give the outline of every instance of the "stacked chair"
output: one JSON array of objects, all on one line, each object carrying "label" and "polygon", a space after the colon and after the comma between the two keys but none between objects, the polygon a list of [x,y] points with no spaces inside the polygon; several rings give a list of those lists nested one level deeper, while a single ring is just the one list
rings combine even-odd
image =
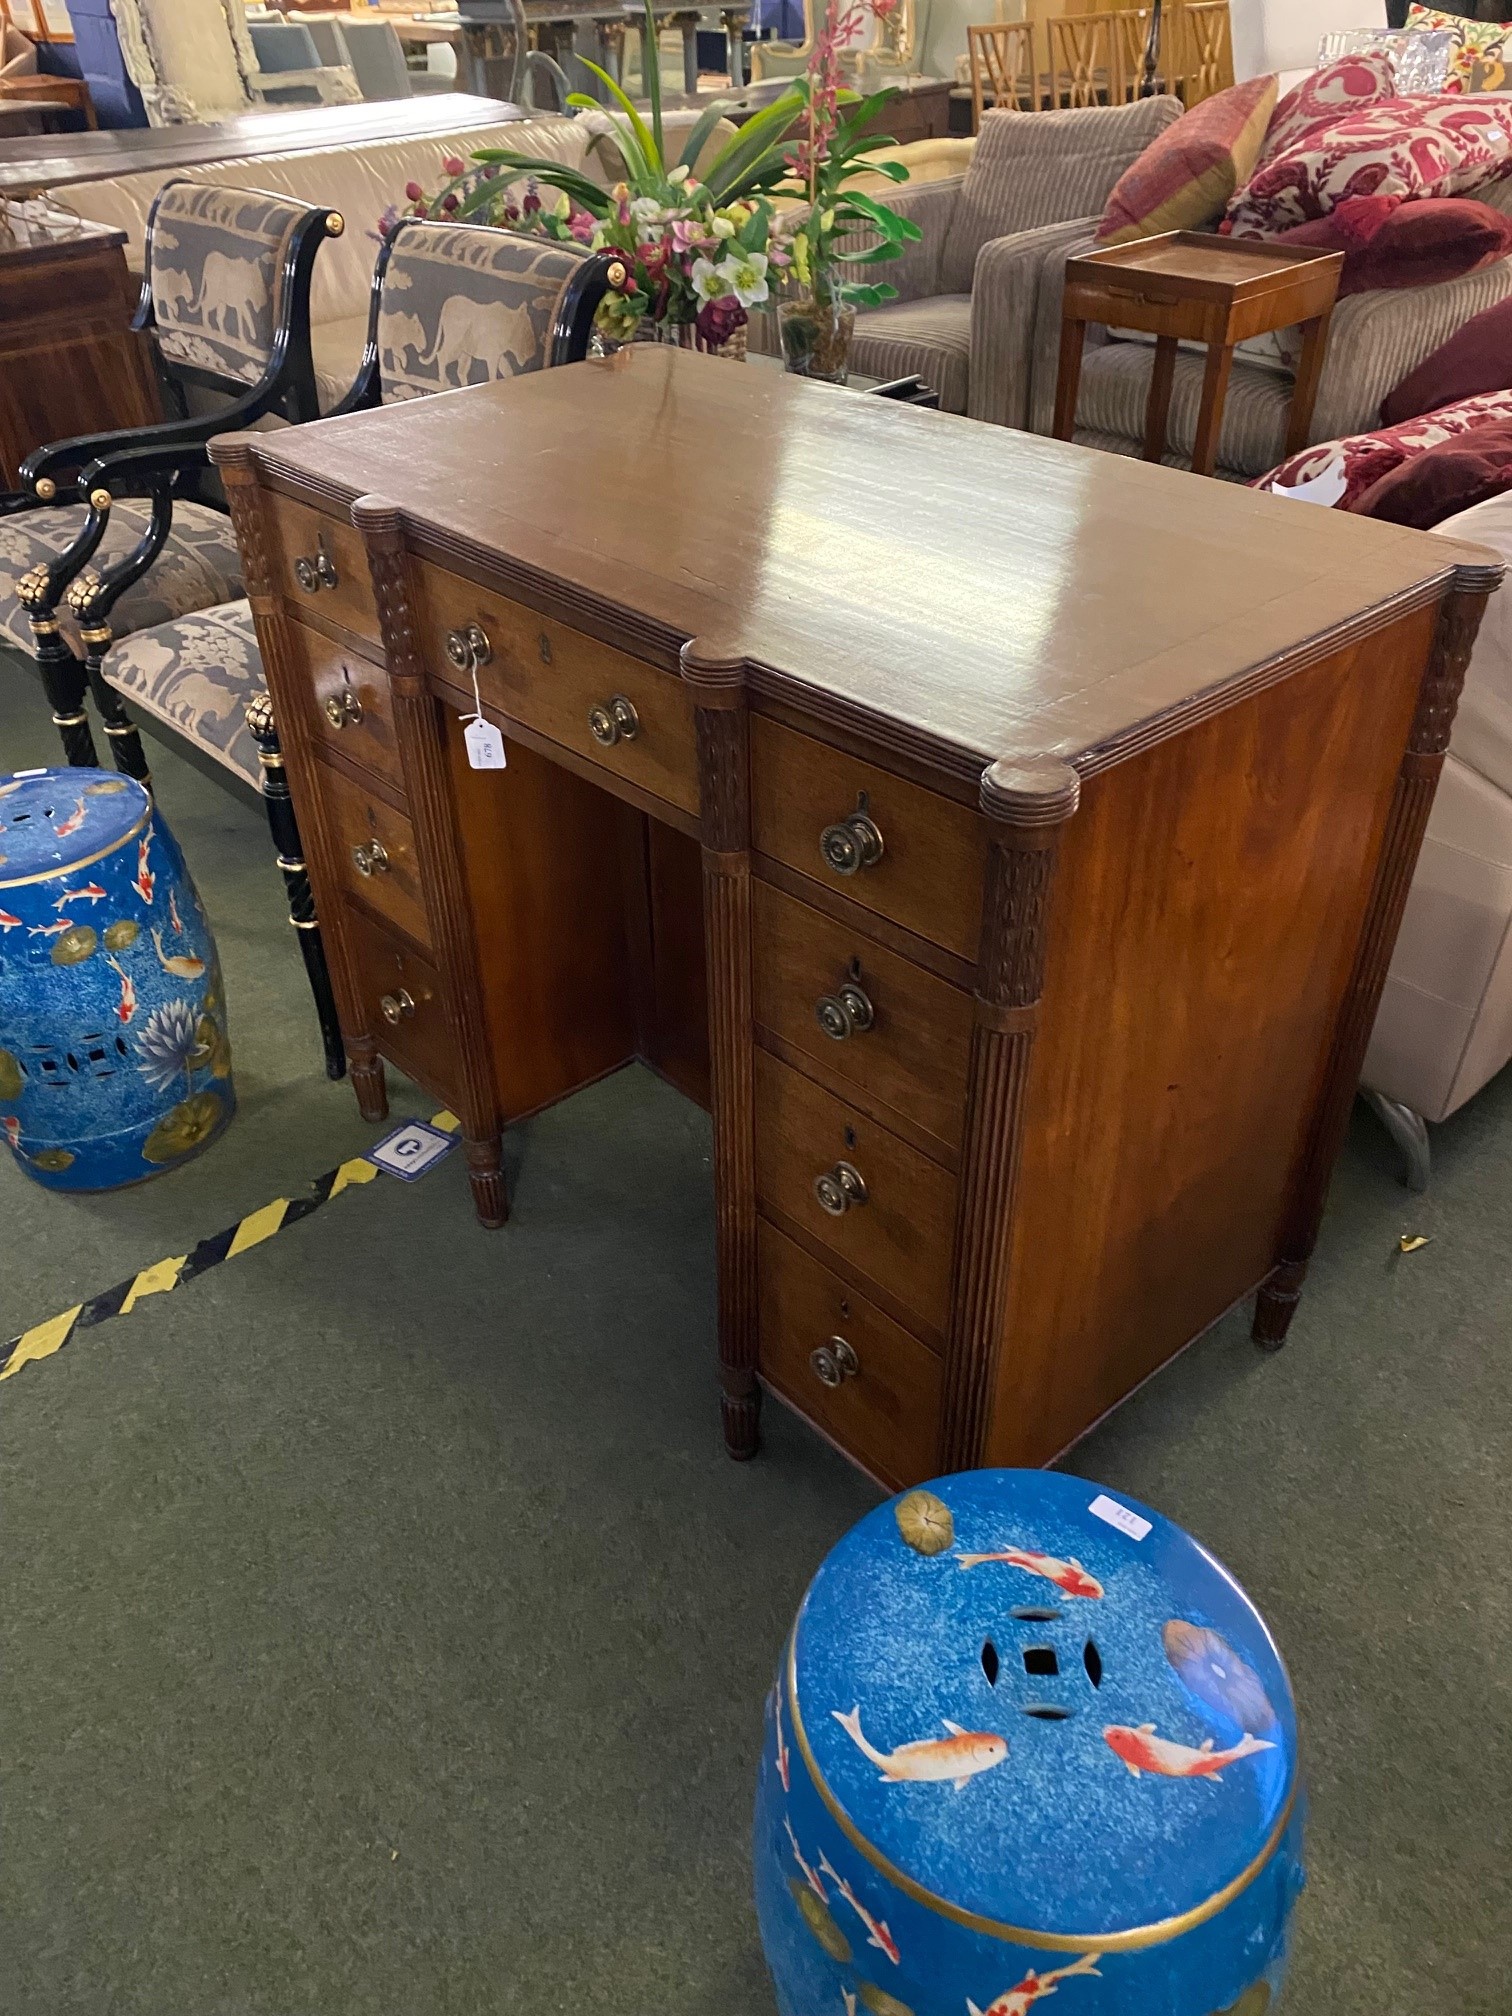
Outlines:
[{"label": "stacked chair", "polygon": [[[343,1076],[346,1060],[248,601],[244,596],[228,518],[186,494],[206,479],[210,438],[248,427],[317,417],[309,354],[309,281],[315,248],[337,218],[301,211],[262,313],[249,310],[246,328],[266,338],[266,363],[251,390],[210,416],[180,419],[156,430],[58,444],[31,457],[24,472],[32,495],[11,501],[22,521],[51,533],[45,554],[18,586],[69,763],[95,761],[84,698],[94,698],[118,769],[147,782],[148,770],[138,731],[121,702],[124,694],[173,739],[241,784],[258,778],[320,1020],[329,1076]],[[374,276],[363,365],[338,414],[583,358],[613,259],[575,247],[479,227],[406,220],[383,243]],[[151,297],[159,353],[176,296],[163,238],[181,238],[179,185],[168,185],[155,208],[143,302]],[[205,566],[187,587],[183,547],[194,540],[212,546],[221,566]],[[176,366],[206,381],[211,375],[198,346],[215,341],[197,332],[195,363]],[[169,609],[158,575],[165,563],[180,591]],[[498,332],[498,354],[477,354],[478,330]],[[80,652],[64,637],[60,602],[75,620]],[[215,340],[233,320],[240,341],[244,324],[223,312],[216,320]],[[129,515],[134,542],[123,552],[120,526]],[[89,565],[115,536],[103,571]],[[196,199],[228,193],[185,184]]]}]

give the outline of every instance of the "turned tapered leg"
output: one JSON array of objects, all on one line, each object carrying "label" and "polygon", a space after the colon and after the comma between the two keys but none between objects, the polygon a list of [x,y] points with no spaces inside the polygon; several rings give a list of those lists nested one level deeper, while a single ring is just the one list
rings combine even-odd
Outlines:
[{"label": "turned tapered leg", "polygon": [[1390,810],[1351,976],[1342,1001],[1322,1089],[1296,1170],[1274,1270],[1258,1292],[1252,1336],[1262,1348],[1277,1349],[1286,1339],[1317,1238],[1332,1172],[1340,1151],[1450,735],[1466,669],[1489,594],[1500,580],[1500,571],[1460,563],[1442,604]]},{"label": "turned tapered leg", "polygon": [[105,680],[100,666],[113,634],[108,630],[83,632],[87,654],[85,668],[89,692],[100,715],[115,769],[151,789],[150,769],[138,728],[126,711],[120,696]]},{"label": "turned tapered leg", "polygon": [[26,590],[35,577],[28,575],[18,585],[18,595],[27,611],[34,639],[36,662],[62,744],[65,763],[71,767],[97,767],[98,759],[85,707],[86,677],[83,663],[75,656],[62,635],[58,619],[51,609],[28,607]]},{"label": "turned tapered leg", "polygon": [[[247,705],[247,725],[258,747],[264,803],[288,899],[290,922],[297,933],[321,1031],[327,1076],[336,1081],[346,1074],[347,1059],[306,865],[303,858],[297,821],[287,782],[271,700],[264,694]],[[360,1082],[354,1060],[353,1081],[364,1118],[384,1119],[388,1110],[380,1060],[374,1054],[367,1061],[371,1067],[366,1082]]]}]

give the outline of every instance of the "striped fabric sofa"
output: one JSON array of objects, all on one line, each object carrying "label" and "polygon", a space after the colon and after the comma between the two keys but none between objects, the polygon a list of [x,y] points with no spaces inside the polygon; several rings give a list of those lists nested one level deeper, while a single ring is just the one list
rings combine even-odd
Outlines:
[{"label": "striped fabric sofa", "polygon": [[[1019,249],[1047,232],[1087,231],[1086,216],[1097,216],[1122,173],[1183,110],[1175,97],[1157,97],[1127,105],[1024,115],[1010,111],[988,113],[964,174],[886,189],[888,203],[920,225],[922,239],[876,273],[898,289],[898,299],[858,314],[850,361],[858,373],[889,379],[916,373],[939,395],[941,409],[1000,424],[1022,425],[1014,388],[1017,348],[1003,333],[1016,329],[1016,290],[1025,283]],[[766,317],[752,324],[752,342],[769,344],[775,339]]]}]

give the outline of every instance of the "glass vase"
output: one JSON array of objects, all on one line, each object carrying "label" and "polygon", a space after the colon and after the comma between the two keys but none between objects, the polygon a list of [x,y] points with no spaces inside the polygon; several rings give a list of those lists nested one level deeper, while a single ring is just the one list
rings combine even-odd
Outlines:
[{"label": "glass vase", "polygon": [[802,296],[778,303],[778,321],[785,367],[789,373],[843,385],[847,382],[849,352],[854,330],[856,307],[832,294]]}]

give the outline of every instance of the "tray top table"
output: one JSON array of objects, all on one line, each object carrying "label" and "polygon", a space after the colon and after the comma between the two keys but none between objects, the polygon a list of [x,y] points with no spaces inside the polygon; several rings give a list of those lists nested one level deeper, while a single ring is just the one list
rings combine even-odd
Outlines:
[{"label": "tray top table", "polygon": [[1147,408],[1144,460],[1159,462],[1164,451],[1176,352],[1180,340],[1205,342],[1208,352],[1192,467],[1197,474],[1213,474],[1234,348],[1239,342],[1300,323],[1305,328],[1289,419],[1286,455],[1299,451],[1306,444],[1343,260],[1339,252],[1309,252],[1195,232],[1174,232],[1067,259],[1054,428],[1055,439],[1072,439],[1086,326],[1091,323],[1155,334],[1158,340]]}]

